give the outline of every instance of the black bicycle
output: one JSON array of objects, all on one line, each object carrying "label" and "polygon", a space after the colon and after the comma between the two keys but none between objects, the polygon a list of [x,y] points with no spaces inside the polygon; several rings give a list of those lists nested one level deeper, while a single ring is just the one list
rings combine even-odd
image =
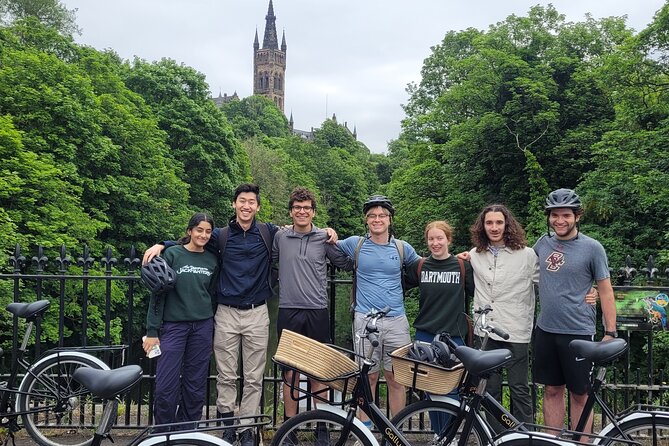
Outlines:
[{"label": "black bicycle", "polygon": [[[139,432],[128,444],[128,446],[165,446],[176,445],[183,446],[187,445],[198,446],[233,446],[216,435],[212,435],[212,431],[220,431],[226,428],[258,428],[269,423],[271,419],[266,415],[206,420],[158,425],[148,427]],[[104,401],[104,409],[90,446],[100,446],[105,439],[109,439],[113,443],[111,432],[116,422],[119,404],[123,395],[137,384],[142,378],[142,369],[135,364],[112,370],[98,370],[81,368],[75,371],[73,377],[92,392],[95,396]]]},{"label": "black bicycle", "polygon": [[[96,405],[89,390],[72,379],[73,372],[79,368],[110,369],[103,361],[89,353],[95,351],[123,350],[126,346],[82,347],[57,348],[47,351],[32,363],[25,359],[30,338],[35,324],[39,324],[50,305],[49,300],[40,300],[32,303],[11,303],[5,308],[16,317],[26,320],[26,328],[20,346],[13,353],[14,358],[8,380],[0,384],[0,427],[7,429],[6,444],[22,426],[37,444],[48,446],[69,446],[73,445],[86,446],[92,442],[91,420],[103,409],[100,405]],[[77,440],[73,440],[71,436],[62,434],[78,432]]]},{"label": "black bicycle", "polygon": [[[531,443],[535,446],[546,446],[550,444],[570,445],[586,437],[591,443],[605,446],[631,444],[654,446],[669,446],[669,414],[665,408],[639,405],[631,407],[622,413],[616,415],[600,395],[600,391],[605,382],[606,366],[625,353],[628,344],[622,339],[596,342],[578,340],[571,343],[570,348],[581,357],[593,361],[596,367],[586,404],[575,430],[558,430],[538,425],[527,425],[520,422],[485,390],[487,379],[490,374],[505,364],[510,353],[507,349],[483,351],[457,345],[444,336],[467,370],[459,389],[459,401],[441,395],[430,395],[430,399],[416,402],[406,407],[393,418],[393,422],[413,445],[447,445],[457,443],[461,446],[499,444],[515,441],[525,444]],[[596,403],[611,421],[597,434],[583,434],[591,411]],[[484,334],[482,349],[490,333],[495,333],[504,338],[507,333],[487,323],[486,316],[492,309],[489,307],[475,311],[479,316],[476,323]],[[430,422],[435,419],[449,419],[450,423],[437,429]],[[496,420],[501,429],[495,430],[487,420]],[[441,414],[441,418],[435,418],[436,413]],[[537,429],[545,432],[532,432]]]}]

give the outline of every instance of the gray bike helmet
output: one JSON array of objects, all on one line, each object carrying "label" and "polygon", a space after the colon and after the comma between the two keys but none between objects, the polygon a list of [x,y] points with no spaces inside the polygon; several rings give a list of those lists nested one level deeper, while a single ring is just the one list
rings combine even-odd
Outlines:
[{"label": "gray bike helmet", "polygon": [[549,194],[546,200],[545,209],[547,213],[556,208],[565,208],[572,209],[576,211],[581,210],[582,206],[580,198],[574,190],[562,188],[553,191]]},{"label": "gray bike helmet", "polygon": [[393,206],[391,201],[385,196],[381,195],[371,195],[363,205],[363,213],[366,214],[371,208],[375,207],[380,206],[388,210],[391,217],[394,216],[395,210]]},{"label": "gray bike helmet", "polygon": [[148,263],[142,266],[141,271],[141,280],[153,294],[158,295],[164,294],[173,289],[176,283],[176,273],[162,257],[156,256]]}]

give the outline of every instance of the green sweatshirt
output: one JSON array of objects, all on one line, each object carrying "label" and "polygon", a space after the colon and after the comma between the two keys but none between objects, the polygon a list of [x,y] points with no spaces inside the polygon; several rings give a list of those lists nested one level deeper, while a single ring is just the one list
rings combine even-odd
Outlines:
[{"label": "green sweatshirt", "polygon": [[147,318],[147,337],[157,337],[161,326],[164,321],[198,321],[213,317],[213,298],[209,291],[211,281],[215,276],[218,265],[216,256],[208,251],[202,252],[191,252],[181,245],[176,245],[168,248],[163,252],[162,256],[175,271],[177,279],[175,288],[167,294],[159,297],[151,296]]}]

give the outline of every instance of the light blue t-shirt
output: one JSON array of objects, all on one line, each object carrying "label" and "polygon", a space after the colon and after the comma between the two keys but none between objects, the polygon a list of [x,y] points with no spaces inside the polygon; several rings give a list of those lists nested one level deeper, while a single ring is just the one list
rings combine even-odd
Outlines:
[{"label": "light blue t-shirt", "polygon": [[[393,237],[387,244],[377,244],[366,238],[361,247],[358,258],[356,277],[357,288],[355,312],[366,313],[375,309],[379,310],[388,305],[391,309],[387,316],[399,316],[405,313],[403,302],[403,294],[401,277],[402,271],[398,250]],[[336,242],[344,253],[353,258],[360,236],[353,236]],[[405,265],[411,264],[420,258],[413,247],[406,242],[400,241],[404,246],[404,261]]]}]

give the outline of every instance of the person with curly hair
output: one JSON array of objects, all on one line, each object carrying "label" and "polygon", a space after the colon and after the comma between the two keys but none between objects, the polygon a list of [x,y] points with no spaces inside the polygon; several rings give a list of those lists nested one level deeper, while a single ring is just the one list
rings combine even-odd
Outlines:
[{"label": "person with curly hair", "polygon": [[[539,268],[537,255],[533,249],[527,246],[524,230],[506,206],[499,204],[493,204],[484,208],[470,229],[474,247],[469,253],[471,263],[474,270],[474,308],[481,308],[488,305],[494,308],[489,318],[493,325],[509,333],[509,340],[504,340],[496,334],[491,334],[486,346],[486,350],[504,348],[512,352],[513,358],[506,368],[514,416],[521,422],[533,423],[533,407],[528,381],[529,345],[531,340],[536,299],[534,285],[539,279]],[[490,376],[487,389],[496,400],[502,401],[502,383],[501,370]],[[477,328],[475,334],[480,338],[484,334]]]}]

